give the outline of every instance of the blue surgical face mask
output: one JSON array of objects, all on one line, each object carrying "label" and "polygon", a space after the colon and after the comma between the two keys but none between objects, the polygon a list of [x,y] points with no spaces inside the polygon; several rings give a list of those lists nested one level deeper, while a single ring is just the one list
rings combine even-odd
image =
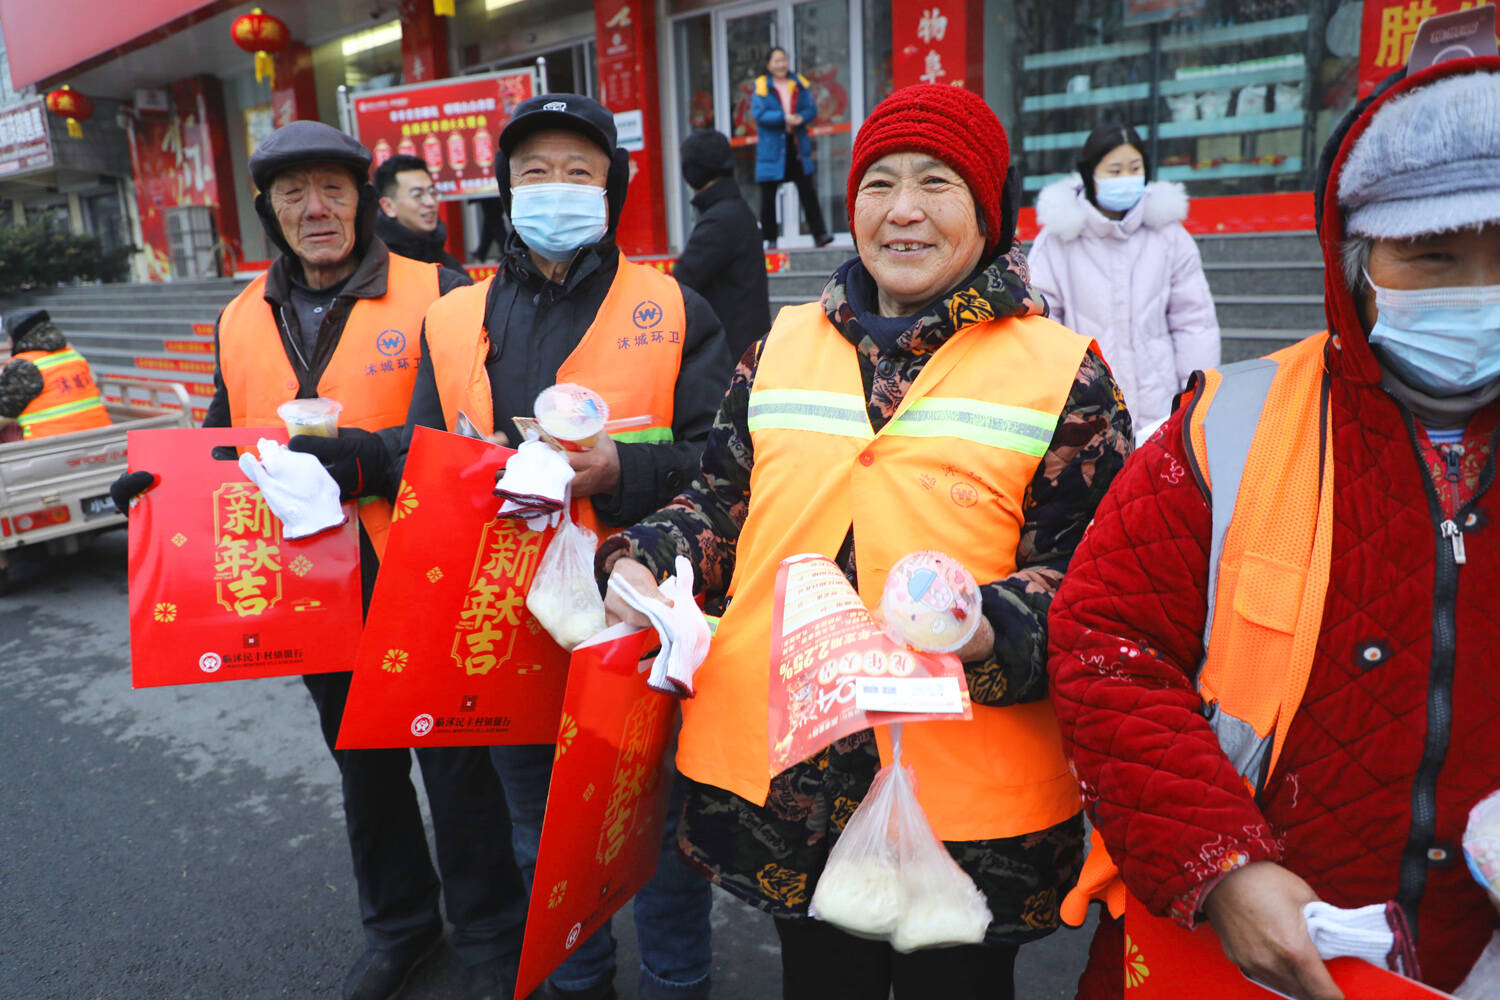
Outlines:
[{"label": "blue surgical face mask", "polygon": [[1145,184],[1144,175],[1130,175],[1118,177],[1095,178],[1096,200],[1101,207],[1114,212],[1127,212],[1136,205],[1143,195]]},{"label": "blue surgical face mask", "polygon": [[523,185],[512,188],[511,221],[519,236],[529,248],[550,261],[560,262],[569,261],[580,248],[598,241],[606,232],[608,224],[606,189],[592,185],[561,182]]},{"label": "blue surgical face mask", "polygon": [[1389,289],[1376,284],[1365,277],[1375,291],[1377,320],[1369,335],[1369,342],[1380,349],[1382,358],[1397,375],[1413,387],[1436,396],[1451,396],[1479,389],[1500,378],[1500,285],[1443,287],[1407,290]]}]

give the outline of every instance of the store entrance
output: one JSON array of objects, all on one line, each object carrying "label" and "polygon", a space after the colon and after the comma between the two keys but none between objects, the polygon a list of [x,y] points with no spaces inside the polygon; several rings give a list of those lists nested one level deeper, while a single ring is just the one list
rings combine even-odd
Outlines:
[{"label": "store entrance", "polygon": [[[766,2],[736,4],[676,20],[673,27],[673,46],[677,141],[696,128],[716,128],[730,137],[735,159],[735,177],[752,209],[759,214],[761,191],[754,178],[758,131],[752,112],[755,79],[763,73],[769,49],[778,45],[788,52],[793,69],[809,80],[818,115],[809,129],[815,165],[814,186],[830,232],[848,238],[845,186],[861,78],[860,68],[851,57],[850,37],[856,37],[849,0],[809,0],[801,3],[773,0]],[[778,189],[779,247],[811,247],[814,236],[804,220],[795,185],[784,184]],[[684,187],[684,220],[692,219],[686,203],[690,195]]]}]

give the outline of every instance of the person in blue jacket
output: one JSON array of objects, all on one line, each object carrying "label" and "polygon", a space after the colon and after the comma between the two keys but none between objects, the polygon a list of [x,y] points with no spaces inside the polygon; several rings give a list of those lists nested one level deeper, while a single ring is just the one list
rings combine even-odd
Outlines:
[{"label": "person in blue jacket", "polygon": [[766,72],[755,80],[752,113],[758,128],[757,155],[755,177],[761,189],[761,228],[768,246],[775,247],[779,230],[776,213],[776,196],[781,183],[790,181],[796,184],[802,209],[819,248],[831,242],[812,180],[814,166],[807,126],[816,118],[816,107],[807,78],[791,72],[786,50],[773,46],[766,60]]}]

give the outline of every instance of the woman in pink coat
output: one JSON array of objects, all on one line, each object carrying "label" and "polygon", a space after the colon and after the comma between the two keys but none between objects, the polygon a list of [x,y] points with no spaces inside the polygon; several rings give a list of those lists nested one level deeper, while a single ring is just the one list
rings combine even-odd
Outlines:
[{"label": "woman in pink coat", "polygon": [[1044,294],[1054,320],[1097,340],[1123,393],[1138,433],[1152,429],[1169,415],[1173,398],[1193,371],[1219,365],[1220,335],[1213,303],[1196,246],[1180,222],[1187,214],[1187,197],[1180,183],[1146,181],[1149,169],[1141,139],[1131,127],[1109,123],[1093,130],[1078,162],[1079,175],[1048,185],[1038,197],[1037,216],[1042,229],[1028,255],[1035,288]]}]

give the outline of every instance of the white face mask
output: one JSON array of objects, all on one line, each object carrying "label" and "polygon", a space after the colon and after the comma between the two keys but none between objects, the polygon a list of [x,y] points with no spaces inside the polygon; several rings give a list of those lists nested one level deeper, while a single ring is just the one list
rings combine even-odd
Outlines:
[{"label": "white face mask", "polygon": [[605,188],[592,185],[561,182],[523,185],[512,188],[511,222],[526,246],[548,260],[556,262],[568,261],[582,247],[598,241],[608,229],[608,208]]},{"label": "white face mask", "polygon": [[1366,279],[1375,292],[1377,321],[1370,331],[1369,342],[1380,349],[1383,358],[1400,377],[1414,387],[1437,396],[1451,396],[1482,388],[1500,377],[1500,286],[1455,286],[1406,290],[1385,288],[1376,284],[1366,272]]}]

